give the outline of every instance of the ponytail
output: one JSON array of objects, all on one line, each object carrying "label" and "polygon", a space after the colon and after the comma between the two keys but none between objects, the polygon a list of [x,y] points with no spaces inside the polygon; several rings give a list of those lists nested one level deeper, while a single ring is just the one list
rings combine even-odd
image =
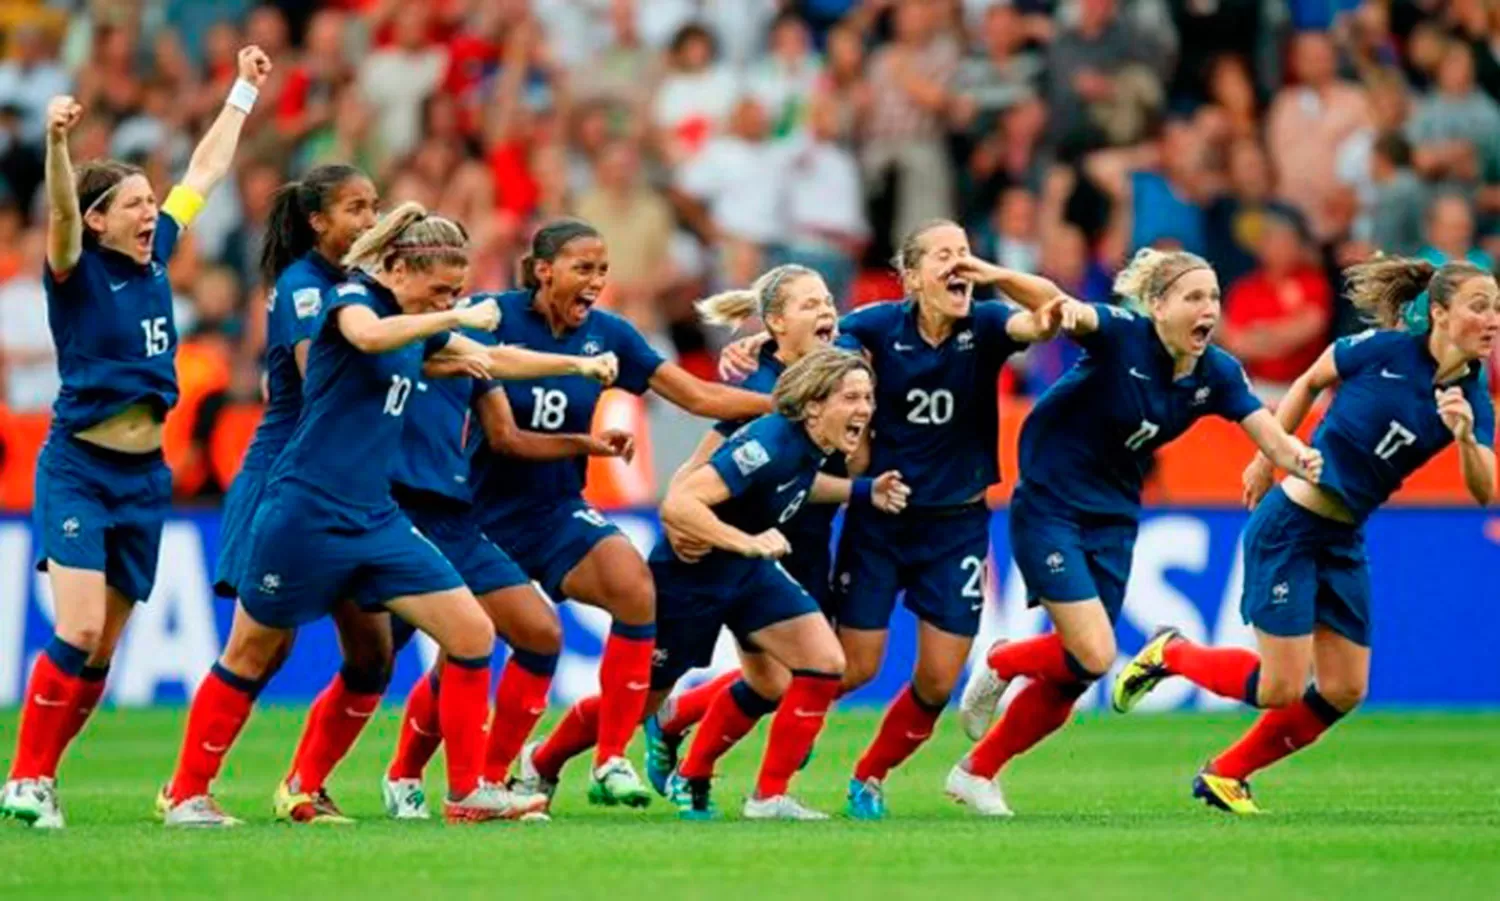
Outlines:
[{"label": "ponytail", "polygon": [[783,264],[762,274],[749,288],[722,292],[698,302],[695,307],[706,324],[737,328],[758,314],[762,319],[780,312],[784,308],[786,288],[798,278],[817,274],[814,270],[797,264]]},{"label": "ponytail", "polygon": [[316,248],[319,237],[310,224],[310,216],[326,211],[334,196],[343,184],[351,179],[366,177],[358,168],[342,164],[319,165],[308,171],[302,180],[287,183],[277,190],[272,199],[260,261],[261,276],[267,284],[272,284],[292,262]]},{"label": "ponytail", "polygon": [[345,268],[370,271],[389,270],[398,261],[416,270],[425,270],[436,264],[463,265],[468,261],[468,234],[459,224],[444,217],[428,214],[423,205],[408,201],[394,209],[355,241],[343,259]]},{"label": "ponytail", "polygon": [[1461,285],[1472,277],[1494,277],[1488,270],[1463,260],[1450,262],[1437,266],[1427,260],[1399,257],[1381,257],[1348,267],[1344,272],[1348,284],[1347,295],[1352,304],[1370,321],[1383,328],[1395,328],[1401,325],[1409,307],[1425,294],[1431,304],[1446,308]]}]

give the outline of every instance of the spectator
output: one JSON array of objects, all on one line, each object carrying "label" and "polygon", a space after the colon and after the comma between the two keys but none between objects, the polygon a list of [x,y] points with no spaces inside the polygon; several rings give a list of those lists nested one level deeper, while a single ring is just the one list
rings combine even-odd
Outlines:
[{"label": "spectator", "polygon": [[1278,91],[1271,105],[1266,126],[1267,144],[1273,166],[1278,175],[1279,196],[1300,210],[1319,240],[1332,237],[1333,226],[1324,207],[1336,185],[1334,162],[1338,147],[1346,138],[1370,122],[1370,112],[1365,96],[1357,87],[1338,80],[1334,47],[1326,34],[1303,32],[1294,38],[1291,61],[1293,84]]},{"label": "spectator", "polygon": [[618,103],[640,115],[649,101],[650,87],[656,76],[657,56],[643,44],[637,24],[636,0],[609,0],[609,22],[612,39],[586,64],[573,71],[573,88],[577,99],[582,102],[606,100]]},{"label": "spectator", "polygon": [[611,289],[617,309],[644,331],[653,332],[660,328],[655,303],[670,277],[669,251],[674,225],[670,203],[641,177],[639,153],[630,141],[617,139],[608,143],[598,157],[594,185],[579,195],[574,212],[598,229],[611,250]]},{"label": "spectator", "polygon": [[21,120],[20,136],[28,143],[39,144],[43,138],[46,106],[53,96],[71,92],[70,79],[58,61],[53,43],[37,23],[25,23],[15,27],[11,33],[13,49],[8,60],[0,65],[0,105],[13,107],[19,112]]},{"label": "spectator", "polygon": [[[1407,129],[1407,135],[1412,142],[1414,167],[1426,178],[1459,189],[1473,190],[1481,185],[1493,186],[1500,181],[1500,106],[1475,86],[1473,58],[1457,44],[1450,44],[1437,71],[1436,91],[1419,103]],[[1480,199],[1487,211],[1500,211],[1500,203],[1493,196]]]},{"label": "spectator", "polygon": [[386,151],[395,156],[401,156],[413,149],[419,141],[422,104],[439,86],[447,63],[446,52],[428,42],[429,13],[426,5],[419,3],[402,4],[394,20],[393,44],[370,54],[364,61],[359,74],[363,97],[375,112],[377,133]]},{"label": "spectator", "polygon": [[1002,194],[989,220],[981,231],[979,245],[986,257],[1007,268],[1028,273],[1037,273],[1040,262],[1040,242],[1038,230],[1037,197],[1024,187],[1011,187]]},{"label": "spectator", "polygon": [[1110,221],[1105,240],[1107,258],[1119,265],[1128,253],[1145,246],[1171,246],[1201,254],[1208,252],[1202,203],[1211,196],[1205,168],[1205,137],[1188,122],[1180,119],[1166,122],[1158,140],[1139,148],[1101,151],[1085,159],[1085,168],[1092,182],[1106,192],[1110,200]]},{"label": "spectator", "polygon": [[869,85],[864,74],[865,51],[861,35],[851,26],[845,24],[833,28],[829,33],[827,41],[827,61],[819,87],[819,93],[832,101],[839,140],[851,143],[861,132],[871,101]]},{"label": "spectator", "polygon": [[[1367,92],[1371,115],[1369,124],[1357,130],[1342,142],[1336,152],[1335,170],[1338,181],[1353,188],[1366,219],[1370,205],[1374,202],[1376,187],[1373,174],[1373,155],[1377,139],[1392,132],[1400,132],[1405,128],[1411,103],[1406,83],[1398,70],[1382,69],[1371,72],[1366,78]],[[1361,229],[1368,231],[1367,225],[1361,225]]]},{"label": "spectator", "polygon": [[1281,398],[1287,387],[1317,359],[1327,344],[1333,305],[1332,290],[1321,272],[1307,262],[1306,237],[1297,221],[1272,214],[1264,219],[1259,250],[1259,268],[1232,285],[1225,300],[1225,315],[1220,337],[1223,346],[1242,361],[1260,397],[1269,403]]},{"label": "spectator", "polygon": [[1160,107],[1163,97],[1162,78],[1171,64],[1160,43],[1117,16],[1116,0],[1079,0],[1077,24],[1061,32],[1050,46],[1047,60],[1050,140],[1061,156],[1071,160],[1097,148],[1130,144],[1144,136],[1150,111]]},{"label": "spectator", "polygon": [[702,25],[690,24],[681,28],[673,39],[668,57],[668,71],[657,92],[652,113],[652,124],[657,134],[657,148],[663,159],[671,165],[681,165],[692,159],[717,134],[729,115],[740,93],[739,81],[729,68],[716,61],[717,52],[715,39]]},{"label": "spectator", "polygon": [[746,90],[759,101],[770,117],[773,137],[784,137],[803,127],[807,107],[821,78],[822,65],[812,52],[810,35],[806,23],[796,13],[782,13],[772,24],[769,41],[769,52],[748,69],[746,81]]},{"label": "spectator", "polygon": [[15,274],[0,283],[0,363],[3,367],[4,405],[12,412],[42,412],[49,409],[60,387],[55,350],[47,319],[47,303],[41,279],[45,250],[45,235],[39,230],[32,230],[21,239],[20,255]]},{"label": "spectator", "polygon": [[1427,211],[1426,224],[1426,242],[1417,255],[1437,265],[1456,260],[1465,260],[1488,270],[1494,270],[1494,261],[1490,254],[1475,245],[1475,225],[1470,203],[1463,195],[1445,192],[1433,199]]},{"label": "spectator", "polygon": [[1039,99],[1031,98],[1018,103],[1005,110],[994,123],[992,131],[981,140],[967,159],[967,169],[963,174],[962,220],[976,228],[981,227],[1005,190],[1017,186],[1032,191],[1037,190],[1043,180],[1049,161],[1040,147],[1047,121],[1045,107]]},{"label": "spectator", "polygon": [[346,55],[346,15],[337,10],[320,10],[309,21],[302,54],[286,76],[276,110],[276,124],[283,137],[294,143],[310,133],[331,126],[337,114],[337,100],[343,87],[353,80],[354,73]]},{"label": "spectator", "polygon": [[1261,246],[1267,216],[1277,216],[1300,223],[1301,217],[1294,207],[1273,199],[1274,189],[1271,173],[1264,151],[1253,139],[1241,139],[1232,146],[1229,158],[1229,191],[1212,200],[1204,214],[1206,257],[1216,270],[1223,284],[1233,284],[1254,269]]},{"label": "spectator", "polygon": [[1371,251],[1378,248],[1388,253],[1405,255],[1417,252],[1423,240],[1423,219],[1428,191],[1411,167],[1412,153],[1410,145],[1400,133],[1390,131],[1376,140],[1370,163],[1370,174],[1373,191],[1362,208],[1367,212],[1356,224],[1355,237],[1366,242]]},{"label": "spectator", "polygon": [[[373,175],[382,176],[386,173],[388,158],[374,125],[371,113],[356,89],[350,86],[337,92],[331,99],[332,116],[306,133],[294,156],[293,172],[299,174],[323,163],[336,162],[350,163]],[[319,112],[308,121],[322,120],[323,114]]]},{"label": "spectator", "polygon": [[852,152],[838,142],[839,116],[836,100],[826,95],[815,98],[808,112],[807,134],[795,139],[787,151],[783,206],[786,217],[785,232],[775,253],[775,263],[800,263],[822,275],[837,303],[847,304],[857,262],[869,237],[858,164]]},{"label": "spectator", "polygon": [[1256,89],[1244,60],[1235,56],[1221,56],[1212,63],[1209,70],[1207,101],[1196,111],[1195,124],[1212,143],[1224,146],[1246,138],[1259,140],[1261,117]]}]

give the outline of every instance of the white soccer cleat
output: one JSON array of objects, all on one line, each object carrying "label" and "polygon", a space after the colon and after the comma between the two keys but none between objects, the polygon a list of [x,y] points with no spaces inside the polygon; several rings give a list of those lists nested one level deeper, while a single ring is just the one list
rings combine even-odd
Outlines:
[{"label": "white soccer cleat", "polygon": [[45,829],[60,829],[65,827],[65,822],[60,806],[54,780],[50,778],[9,780],[0,791],[0,817],[10,817],[34,828]]},{"label": "white soccer cleat", "polygon": [[509,789],[514,793],[526,795],[543,795],[550,802],[557,789],[557,782],[543,778],[535,768],[534,755],[540,744],[539,740],[525,744],[517,762],[517,775],[510,780]]},{"label": "white soccer cleat", "polygon": [[385,779],[382,783],[382,793],[386,811],[390,818],[398,820],[428,820],[432,817],[426,801],[424,782],[420,779],[405,778],[401,779]]},{"label": "white soccer cleat", "polygon": [[954,800],[972,808],[979,814],[990,817],[1009,817],[1014,815],[1005,800],[1001,788],[997,782],[966,771],[962,762],[952,768],[948,774],[945,786],[946,793]]},{"label": "white soccer cleat", "polygon": [[210,794],[202,794],[184,800],[169,806],[163,815],[163,823],[168,827],[215,828],[229,828],[243,825],[243,821],[227,814],[219,806],[216,800]]},{"label": "white soccer cleat", "polygon": [[742,812],[743,818],[751,820],[775,820],[818,821],[830,819],[829,815],[806,806],[790,795],[783,794],[767,798],[750,797],[746,799]]},{"label": "white soccer cleat", "polygon": [[549,799],[542,795],[518,794],[496,784],[481,781],[479,785],[467,796],[457,801],[447,800],[444,805],[445,820],[450,823],[475,823],[499,820],[520,820],[545,811]]},{"label": "white soccer cleat", "polygon": [[[960,720],[964,732],[972,741],[978,741],[986,734],[994,720],[1001,700],[1009,684],[1008,680],[1001,679],[990,667],[986,661],[981,661],[973,669],[962,693],[960,703]],[[991,650],[1006,640],[1002,639],[992,645]]]}]

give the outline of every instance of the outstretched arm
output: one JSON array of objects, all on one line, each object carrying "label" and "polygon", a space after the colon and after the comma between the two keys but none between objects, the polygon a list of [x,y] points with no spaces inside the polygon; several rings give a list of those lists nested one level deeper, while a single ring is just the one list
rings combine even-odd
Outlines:
[{"label": "outstretched arm", "polygon": [[238,60],[238,78],[223,108],[193,152],[181,184],[205,198],[230,170],[245,121],[260,89],[271,72],[271,60],[258,46],[250,45],[240,50]]},{"label": "outstretched arm", "polygon": [[665,363],[656,369],[649,383],[650,388],[668,401],[694,415],[715,419],[736,421],[750,419],[773,412],[772,399],[766,395],[700,379],[674,363]]},{"label": "outstretched arm", "polygon": [[[1334,349],[1330,346],[1314,364],[1295,381],[1277,408],[1274,420],[1284,434],[1293,435],[1308,415],[1319,393],[1337,383],[1339,378],[1334,358]],[[1257,441],[1261,449],[1247,467],[1242,477],[1245,503],[1252,509],[1269,490],[1274,480],[1275,467],[1282,464],[1272,459],[1261,442]]]},{"label": "outstretched arm", "polygon": [[584,456],[621,456],[628,460],[633,456],[633,437],[627,432],[609,429],[598,436],[578,433],[552,434],[521,429],[515,421],[513,410],[503,389],[496,388],[479,399],[476,405],[489,448],[507,456],[539,461],[567,459]]},{"label": "outstretched arm", "polygon": [[81,118],[82,108],[71,96],[63,95],[53,99],[48,106],[45,163],[45,183],[48,206],[47,261],[54,278],[63,279],[77,264],[82,252],[82,219],[68,144],[68,134]]}]

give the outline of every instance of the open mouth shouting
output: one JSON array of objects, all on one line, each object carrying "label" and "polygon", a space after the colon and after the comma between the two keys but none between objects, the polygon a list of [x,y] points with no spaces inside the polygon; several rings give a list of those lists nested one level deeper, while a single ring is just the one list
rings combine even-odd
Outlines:
[{"label": "open mouth shouting", "polygon": [[1201,320],[1193,326],[1189,334],[1191,349],[1196,353],[1202,353],[1210,343],[1217,324],[1217,318]]},{"label": "open mouth shouting", "polygon": [[837,321],[830,318],[826,320],[820,320],[814,330],[814,334],[818,341],[826,344],[832,342],[837,335]]},{"label": "open mouth shouting", "polygon": [[841,450],[846,454],[853,454],[858,448],[868,424],[868,417],[861,415],[855,415],[850,418],[843,431],[841,438],[842,445]]}]

